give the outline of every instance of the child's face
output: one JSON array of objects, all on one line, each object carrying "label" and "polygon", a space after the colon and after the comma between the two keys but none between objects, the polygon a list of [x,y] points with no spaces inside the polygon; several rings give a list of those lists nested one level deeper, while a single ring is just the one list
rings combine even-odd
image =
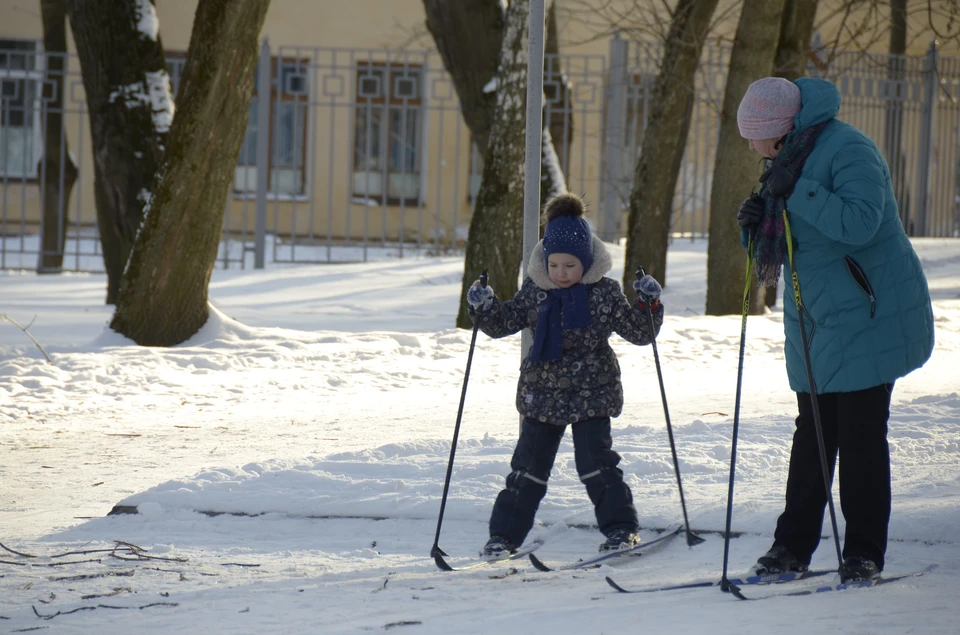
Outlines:
[{"label": "child's face", "polygon": [[583,266],[581,261],[573,255],[560,253],[553,253],[548,258],[548,267],[549,277],[551,281],[561,288],[567,288],[579,283],[583,276]]}]

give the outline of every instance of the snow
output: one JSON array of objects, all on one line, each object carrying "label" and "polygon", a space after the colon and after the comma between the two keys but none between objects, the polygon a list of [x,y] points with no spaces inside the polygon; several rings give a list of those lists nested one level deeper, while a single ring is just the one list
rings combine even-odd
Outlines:
[{"label": "snow", "polygon": [[[567,191],[567,186],[559,158],[556,153],[548,125],[543,127],[541,143],[542,149],[542,161],[546,169],[549,173],[553,187],[548,196],[555,196]],[[545,174],[542,178],[546,178]]]},{"label": "snow", "polygon": [[[778,632],[955,633],[960,589],[960,387],[956,361],[960,348],[960,241],[917,239],[933,296],[938,345],[929,363],[895,385],[890,428],[894,500],[887,571],[892,574],[940,564],[932,574],[870,590],[742,604],[715,588],[621,596],[605,585],[605,574],[632,588],[720,576],[724,543],[717,533],[704,533],[707,543],[690,549],[680,539],[641,561],[580,572],[537,573],[526,563],[493,568],[460,573],[441,573],[429,559],[471,334],[452,327],[462,274],[462,258],[411,257],[362,263],[213,272],[210,320],[191,340],[172,349],[140,348],[108,329],[104,275],[0,274],[0,311],[29,327],[54,364],[15,326],[0,321],[0,543],[31,558],[0,549],[0,626],[11,631],[47,627],[62,633],[360,632],[483,633],[529,630],[567,635],[604,632],[739,633],[770,623]],[[704,242],[676,241],[671,247],[664,296],[667,315],[658,343],[692,526],[715,532],[724,528],[740,317],[704,317],[706,250]],[[742,573],[768,548],[782,501],[795,406],[783,365],[781,312],[749,318],[733,526],[745,535],[730,542],[731,573]],[[492,340],[481,335],[477,341],[440,543],[457,564],[483,545],[491,504],[507,472],[519,422],[513,405],[520,337]],[[644,528],[665,527],[681,517],[651,349],[614,339],[626,390],[624,414],[614,422],[614,440]],[[570,435],[566,435],[532,536],[549,538],[539,555],[547,562],[563,562],[591,553],[602,538],[575,470]],[[832,537],[815,553],[814,567],[836,565]],[[60,554],[116,547],[116,551],[55,558]],[[106,515],[117,505],[139,509],[137,514]],[[139,561],[131,544],[157,559]],[[623,263],[623,248],[611,245],[616,263]]]},{"label": "snow", "polygon": [[137,30],[150,40],[156,41],[159,34],[159,20],[154,6],[151,0],[135,0],[135,14],[137,17]]},{"label": "snow", "polygon": [[145,106],[149,108],[153,124],[158,133],[168,132],[172,123],[175,110],[172,88],[169,76],[165,68],[157,71],[147,71],[143,82],[137,82],[124,86],[119,87],[111,92],[108,98],[110,104],[122,98],[127,108],[135,108]]}]

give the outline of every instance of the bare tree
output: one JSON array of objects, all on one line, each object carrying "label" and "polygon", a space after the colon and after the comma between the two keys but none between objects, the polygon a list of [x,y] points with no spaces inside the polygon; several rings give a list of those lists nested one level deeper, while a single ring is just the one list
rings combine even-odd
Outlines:
[{"label": "bare tree", "polygon": [[722,315],[740,313],[742,306],[741,298],[744,285],[744,257],[739,238],[740,232],[736,219],[737,210],[755,184],[760,173],[758,157],[740,136],[737,123],[738,106],[749,84],[772,73],[779,39],[785,0],[745,0],[731,54],[722,109],[711,192],[707,276],[706,315]]},{"label": "bare tree", "polygon": [[492,126],[496,102],[495,93],[486,89],[496,75],[505,25],[503,12],[496,0],[462,0],[458,2],[449,2],[445,0],[423,0],[426,17],[426,23],[456,90],[464,120],[482,157],[486,152],[488,137]]},{"label": "bare tree", "polygon": [[636,266],[644,264],[647,273],[666,284],[666,254],[675,187],[687,139],[694,100],[694,80],[701,53],[718,0],[678,0],[664,45],[661,67],[654,86],[649,118],[634,176],[629,202],[628,235],[623,286],[629,289]]},{"label": "bare tree", "polygon": [[497,76],[496,105],[487,150],[485,154],[483,174],[470,225],[465,257],[465,267],[457,323],[458,327],[469,328],[471,323],[466,306],[466,292],[483,268],[489,269],[489,282],[499,297],[510,298],[516,293],[522,256],[522,220],[524,175],[523,171],[527,50],[527,26],[529,15],[529,0],[511,0],[506,12],[506,28],[499,55]]},{"label": "bare tree", "polygon": [[208,321],[208,285],[215,262],[223,225],[225,203],[246,128],[259,49],[258,40],[270,0],[203,0],[198,4],[179,92],[179,106],[161,168],[152,186],[153,193],[128,266],[124,272],[111,328],[141,345],[168,346],[183,343]]},{"label": "bare tree", "polygon": [[141,222],[146,193],[158,168],[174,110],[173,101],[153,0],[65,0],[67,10],[79,57],[90,121],[94,161],[95,197],[99,230],[108,282],[106,303],[115,304],[121,277]]},{"label": "bare tree", "polygon": [[43,155],[39,162],[37,172],[40,177],[41,198],[43,207],[43,220],[40,252],[37,273],[59,273],[62,268],[67,229],[67,223],[70,195],[79,170],[72,160],[63,125],[64,105],[64,75],[66,67],[66,8],[63,0],[40,0],[44,35],[44,56],[45,60],[44,93]]}]

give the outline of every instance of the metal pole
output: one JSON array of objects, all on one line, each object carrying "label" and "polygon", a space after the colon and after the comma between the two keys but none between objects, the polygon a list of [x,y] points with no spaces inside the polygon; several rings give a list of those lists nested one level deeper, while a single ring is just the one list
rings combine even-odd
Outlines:
[{"label": "metal pole", "polygon": [[[527,273],[527,264],[531,254],[539,239],[540,191],[541,169],[544,38],[545,12],[545,0],[529,0],[528,33],[528,54],[526,90],[525,170],[523,220],[523,251],[522,274],[525,280]],[[525,356],[532,342],[530,330],[525,328],[522,333],[522,345],[521,359]]]},{"label": "metal pole", "polygon": [[626,71],[628,44],[616,32],[610,43],[610,70],[607,82],[605,110],[606,114],[605,155],[604,159],[603,198],[602,205],[603,213],[599,223],[599,238],[610,243],[619,237],[621,206],[619,187],[622,178],[625,116],[624,112],[626,87]]},{"label": "metal pole", "polygon": [[924,87],[920,139],[918,174],[918,202],[914,219],[914,226],[911,235],[918,236],[926,236],[931,195],[930,191],[932,159],[934,148],[934,121],[939,93],[939,84],[937,75],[937,46],[935,40],[930,46],[924,61],[923,76]]},{"label": "metal pole", "polygon": [[271,56],[268,38],[263,38],[258,66],[258,82],[256,99],[258,100],[256,161],[257,173],[256,208],[254,242],[254,269],[263,269],[265,265],[265,242],[267,207],[267,192],[269,185],[269,157],[270,137],[269,133],[271,102]]}]

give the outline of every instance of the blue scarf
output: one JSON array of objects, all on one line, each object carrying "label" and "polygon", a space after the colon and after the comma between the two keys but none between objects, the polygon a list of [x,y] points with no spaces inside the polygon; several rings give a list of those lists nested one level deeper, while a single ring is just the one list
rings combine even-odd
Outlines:
[{"label": "blue scarf", "polygon": [[562,356],[562,330],[566,329],[587,327],[593,323],[589,309],[587,288],[582,282],[566,289],[552,289],[547,291],[547,299],[541,304],[530,355],[530,359],[537,362],[559,360]]}]

